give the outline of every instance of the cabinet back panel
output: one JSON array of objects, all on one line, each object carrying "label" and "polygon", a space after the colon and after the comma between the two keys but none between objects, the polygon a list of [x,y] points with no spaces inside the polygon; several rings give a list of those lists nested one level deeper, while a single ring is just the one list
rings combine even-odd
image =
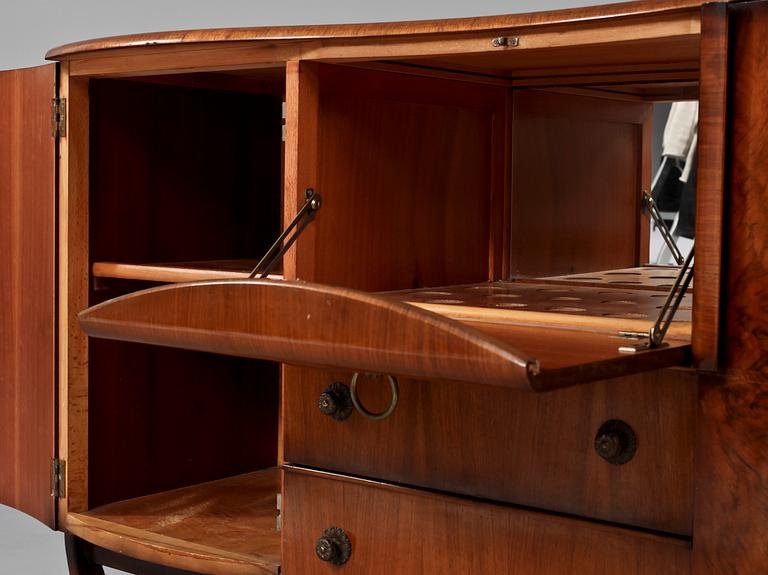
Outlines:
[{"label": "cabinet back panel", "polygon": [[646,165],[650,141],[644,137],[644,124],[650,121],[650,104],[626,102],[538,91],[523,91],[515,93],[513,143],[513,176],[511,250],[511,271],[513,275],[545,276],[585,272],[638,265],[642,256],[640,219],[640,193],[650,172],[650,165]]},{"label": "cabinet back panel", "polygon": [[281,219],[281,97],[277,95],[259,95],[117,80],[94,80],[91,84],[91,261],[155,262],[218,259],[254,258],[263,254],[279,232]]},{"label": "cabinet back panel", "polygon": [[504,129],[504,90],[496,87],[329,66],[320,67],[318,190],[326,201],[315,223],[314,268],[315,281],[363,289],[380,290],[480,281],[488,279],[493,186],[503,185],[503,163],[495,160],[493,142]]},{"label": "cabinet back panel", "polygon": [[276,465],[279,364],[121,342],[93,339],[90,348],[89,431],[89,502],[91,507],[265,468]]}]

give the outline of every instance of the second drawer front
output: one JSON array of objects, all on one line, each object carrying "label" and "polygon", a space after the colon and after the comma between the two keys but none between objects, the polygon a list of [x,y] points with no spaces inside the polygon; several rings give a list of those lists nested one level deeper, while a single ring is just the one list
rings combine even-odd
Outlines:
[{"label": "second drawer front", "polygon": [[[690,544],[684,541],[535,512],[421,492],[417,490],[299,470],[284,471],[283,492],[283,574],[290,575],[330,574],[401,575],[447,574],[572,575],[618,574],[627,575],[687,575],[690,571]],[[318,544],[325,560],[321,560],[316,551]]]},{"label": "second drawer front", "polygon": [[[367,419],[355,411],[346,419],[338,422],[318,409],[318,397],[333,381],[349,382],[351,374],[285,366],[283,383],[284,458],[286,462],[556,511],[684,535],[691,534],[693,489],[692,485],[696,380],[692,373],[668,369],[544,394],[522,393],[499,388],[452,382],[400,380],[400,401],[392,416],[378,422]],[[609,463],[595,450],[595,438],[602,424],[612,419],[626,422],[637,436],[635,457],[621,465]],[[358,386],[361,400],[372,410],[381,410],[390,398],[386,379],[364,381]]]}]

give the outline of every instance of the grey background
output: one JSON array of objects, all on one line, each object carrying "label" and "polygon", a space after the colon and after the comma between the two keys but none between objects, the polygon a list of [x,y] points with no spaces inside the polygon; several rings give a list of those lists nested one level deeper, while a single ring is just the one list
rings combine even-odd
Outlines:
[{"label": "grey background", "polygon": [[[90,38],[149,31],[220,27],[388,21],[477,16],[564,8],[606,3],[586,0],[475,0],[471,2],[458,0],[390,0],[386,1],[334,0],[284,0],[262,1],[234,0],[128,0],[0,0],[0,70],[40,65],[47,49],[66,43]],[[4,506],[0,506],[0,574],[29,575],[67,575],[62,534],[54,532],[36,521]]]}]

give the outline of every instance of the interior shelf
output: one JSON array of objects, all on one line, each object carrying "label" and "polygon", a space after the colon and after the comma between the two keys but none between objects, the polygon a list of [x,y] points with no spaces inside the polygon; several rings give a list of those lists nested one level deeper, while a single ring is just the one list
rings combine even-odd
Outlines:
[{"label": "interior shelf", "polygon": [[[93,277],[147,281],[168,283],[239,278],[248,278],[251,272],[259,260],[243,259],[215,260],[142,264],[110,262],[95,262],[92,267]],[[270,274],[269,279],[283,279],[281,274]]]},{"label": "interior shelf", "polygon": [[[661,282],[673,282],[677,269],[651,272],[646,267],[633,269],[539,279],[527,279],[394,292],[386,294],[414,306],[465,322],[490,322],[511,325],[528,325],[558,327],[613,334],[623,331],[648,332],[656,320],[671,286]],[[692,295],[686,293],[667,333],[667,338],[690,341]],[[601,283],[601,277],[610,279]]]},{"label": "interior shelf", "polygon": [[167,566],[214,574],[279,573],[280,557],[280,534],[276,528],[277,504],[276,497],[280,490],[280,469],[273,468],[261,471],[106,505],[81,513],[68,513],[67,530],[94,544]]},{"label": "interior shelf", "polygon": [[685,301],[683,313],[663,347],[623,354],[619,348],[628,344],[619,331],[646,331],[653,324],[664,294],[648,290],[609,289],[575,286],[552,287],[548,284],[501,282],[380,294],[295,281],[245,280],[222,280],[157,287],[119,297],[80,312],[80,325],[89,336],[153,344],[306,365],[449,379],[541,391],[650,370],[688,364],[690,352],[690,302]]},{"label": "interior shelf", "polygon": [[[668,292],[680,270],[681,266],[662,265],[645,265],[647,266],[593,272],[533,279],[521,279],[517,281],[526,281],[541,282],[559,285],[580,285],[604,288],[628,288],[642,290],[648,290]],[[686,293],[693,293],[694,278]]]}]

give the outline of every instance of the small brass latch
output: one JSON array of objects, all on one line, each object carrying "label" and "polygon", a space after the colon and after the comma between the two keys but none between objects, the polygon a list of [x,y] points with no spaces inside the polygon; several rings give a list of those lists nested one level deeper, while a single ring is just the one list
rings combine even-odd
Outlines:
[{"label": "small brass latch", "polygon": [[492,46],[496,48],[501,47],[515,47],[519,46],[519,37],[512,37],[500,36],[502,37],[497,37],[492,40]]}]

